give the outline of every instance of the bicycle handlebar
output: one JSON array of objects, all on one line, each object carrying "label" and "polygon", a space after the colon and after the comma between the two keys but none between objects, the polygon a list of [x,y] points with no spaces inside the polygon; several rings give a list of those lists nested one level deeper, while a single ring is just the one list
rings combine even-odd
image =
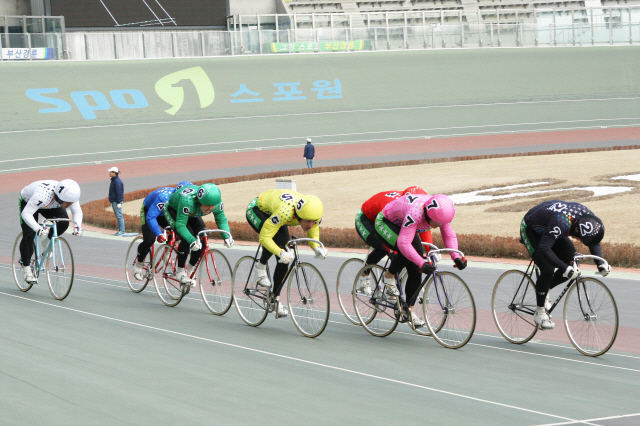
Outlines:
[{"label": "bicycle handlebar", "polygon": [[608,263],[605,259],[598,256],[592,255],[585,255],[577,253],[574,256],[574,260],[585,259],[590,258],[595,260],[599,260],[605,263],[605,264],[609,264]]},{"label": "bicycle handlebar", "polygon": [[431,249],[429,253],[429,255],[433,253],[433,254],[446,253],[456,252],[456,253],[460,254],[460,256],[464,258],[465,257],[464,253],[459,250],[446,248],[440,249],[436,246],[435,245],[430,243],[422,242],[422,245],[425,246],[429,247]]},{"label": "bicycle handlebar", "polygon": [[287,242],[287,246],[291,245],[293,242],[293,244],[297,244],[298,242],[302,242],[309,241],[314,242],[321,246],[323,249],[325,248],[322,242],[319,241],[314,239],[308,238],[304,238],[292,237],[292,239]]},{"label": "bicycle handlebar", "polygon": [[46,219],[41,223],[39,224],[42,226],[46,226],[46,223],[49,222],[52,224],[55,223],[62,221],[72,222],[77,226],[78,226],[77,222],[71,219],[57,218],[53,218],[51,219]]},{"label": "bicycle handlebar", "polygon": [[226,231],[219,229],[205,229],[201,231],[199,231],[197,236],[198,238],[202,235],[200,234],[218,233],[222,233],[227,234],[227,237],[224,237],[225,239],[232,236],[231,235],[228,231]]}]

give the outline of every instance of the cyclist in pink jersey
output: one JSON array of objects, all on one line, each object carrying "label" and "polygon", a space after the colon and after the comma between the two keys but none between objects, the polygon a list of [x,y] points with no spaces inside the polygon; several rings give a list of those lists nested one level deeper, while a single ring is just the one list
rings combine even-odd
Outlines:
[{"label": "cyclist in pink jersey", "polygon": [[[457,237],[450,224],[455,214],[455,208],[452,200],[444,194],[431,195],[415,194],[408,194],[387,204],[376,218],[375,226],[378,233],[387,247],[398,252],[392,261],[383,279],[388,293],[395,295],[399,294],[395,284],[395,274],[399,272],[406,267],[408,276],[405,291],[408,305],[411,310],[415,303],[420,290],[420,273],[431,274],[435,267],[424,257],[424,250],[417,234],[433,228],[440,228],[445,247],[458,250],[458,242]],[[457,268],[461,270],[465,268],[468,263],[458,253],[452,252],[451,256]],[[424,322],[411,311],[411,318],[415,328],[424,327]]]}]

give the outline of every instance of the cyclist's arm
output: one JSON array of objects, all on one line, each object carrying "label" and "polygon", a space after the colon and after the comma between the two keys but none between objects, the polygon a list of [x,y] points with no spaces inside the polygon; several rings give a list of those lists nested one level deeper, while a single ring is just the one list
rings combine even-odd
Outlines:
[{"label": "cyclist's arm", "polygon": [[[552,249],[553,245],[555,244],[556,240],[553,236],[546,231],[542,236],[539,245],[537,249],[555,268],[562,269],[566,268],[567,266],[563,261],[559,259]],[[562,238],[569,238],[567,237],[559,237]]]},{"label": "cyclist's arm", "polygon": [[[307,238],[311,238],[320,241],[320,239],[319,224],[315,224],[307,233]],[[319,246],[317,243],[313,242],[309,242],[309,246],[313,249],[314,249]]]},{"label": "cyclist's arm", "polygon": [[163,230],[159,225],[157,219],[163,212],[156,207],[158,206],[152,205],[148,210],[146,217],[146,222],[149,227],[153,233],[157,236],[163,234]]},{"label": "cyclist's arm", "polygon": [[38,207],[34,203],[28,202],[23,210],[21,214],[22,220],[32,229],[37,232],[40,227],[36,220],[34,218],[34,214],[38,211]]},{"label": "cyclist's arm", "polygon": [[[592,255],[600,257],[603,257],[602,249],[600,244],[596,244],[598,245],[588,247],[591,254]],[[598,266],[604,263],[602,261],[594,259],[594,261]]]},{"label": "cyclist's arm", "polygon": [[75,203],[71,204],[69,208],[72,214],[73,218],[73,220],[77,223],[77,227],[78,229],[82,229],[83,216],[83,213],[79,202],[73,202]]},{"label": "cyclist's arm", "polygon": [[266,249],[275,255],[279,255],[281,249],[273,240],[273,238],[276,234],[283,224],[280,220],[278,215],[272,215],[265,221],[260,232],[259,239],[259,243]]},{"label": "cyclist's arm", "polygon": [[[218,206],[213,210],[213,214],[217,227],[222,230],[226,231],[230,233],[230,229],[227,218],[222,208],[223,204],[221,203],[219,208]],[[224,239],[228,238],[227,234],[222,236],[223,240]]]},{"label": "cyclist's arm", "polygon": [[408,227],[402,226],[398,237],[397,244],[398,248],[403,255],[409,260],[416,264],[421,269],[425,262],[426,264],[426,260],[420,256],[413,246],[412,243],[416,233],[416,226],[410,226]]},{"label": "cyclist's arm", "polygon": [[[458,250],[458,241],[457,236],[453,230],[450,223],[448,223],[441,226],[440,229],[444,244],[446,248]],[[450,252],[450,257],[454,260],[461,257],[458,253],[454,252]]]}]

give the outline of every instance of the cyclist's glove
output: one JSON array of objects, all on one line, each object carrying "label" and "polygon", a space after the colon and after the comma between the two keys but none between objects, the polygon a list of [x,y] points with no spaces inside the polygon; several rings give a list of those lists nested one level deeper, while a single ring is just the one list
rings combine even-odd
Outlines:
[{"label": "cyclist's glove", "polygon": [[40,237],[47,236],[49,231],[47,227],[45,227],[43,226],[38,229],[37,234]]},{"label": "cyclist's glove", "polygon": [[576,278],[580,273],[580,272],[579,268],[572,266],[569,265],[563,274],[563,277],[570,279]]},{"label": "cyclist's glove", "polygon": [[315,258],[320,259],[326,259],[328,253],[327,249],[324,248],[320,246],[316,246],[313,250],[314,250],[315,256]]},{"label": "cyclist's glove", "polygon": [[279,258],[278,262],[281,263],[285,264],[289,264],[294,258],[294,254],[288,251],[282,250],[281,250],[278,256]]},{"label": "cyclist's glove", "polygon": [[196,239],[195,241],[190,244],[190,251],[194,252],[198,251],[202,249],[202,245],[199,239]]},{"label": "cyclist's glove", "polygon": [[156,236],[156,241],[161,244],[165,243],[167,240],[167,239],[164,234],[159,234],[161,235]]},{"label": "cyclist's glove", "polygon": [[234,244],[235,242],[232,237],[229,236],[227,239],[224,239],[224,244],[227,248],[231,248]]},{"label": "cyclist's glove", "polygon": [[609,273],[611,270],[611,268],[609,264],[608,263],[604,263],[600,265],[598,265],[598,272],[601,276],[606,277]]},{"label": "cyclist's glove", "polygon": [[454,259],[455,267],[461,270],[465,269],[467,266],[467,262],[465,258],[464,257],[462,258],[456,258]]},{"label": "cyclist's glove", "polygon": [[421,272],[425,274],[432,274],[435,269],[434,265],[432,264],[428,261],[427,261],[422,265],[421,270]]}]

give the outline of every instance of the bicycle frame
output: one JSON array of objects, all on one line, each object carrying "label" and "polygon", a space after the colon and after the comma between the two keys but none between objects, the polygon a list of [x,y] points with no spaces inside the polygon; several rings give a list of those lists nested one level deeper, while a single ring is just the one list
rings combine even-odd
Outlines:
[{"label": "bicycle frame", "polygon": [[[40,225],[45,227],[49,227],[53,228],[53,234],[51,238],[43,252],[40,252],[40,246],[37,233],[34,237],[35,257],[35,272],[39,275],[40,272],[45,270],[46,266],[46,260],[49,255],[51,255],[54,264],[57,265],[56,258],[56,251],[55,249],[57,241],[59,237],[57,231],[57,222],[64,221],[72,222],[76,225],[78,224],[70,219],[45,219]],[[60,259],[62,263],[62,268],[66,270],[66,266],[64,263],[64,258],[62,255],[62,250],[58,243],[57,245]],[[52,225],[47,225],[48,222]]]}]

